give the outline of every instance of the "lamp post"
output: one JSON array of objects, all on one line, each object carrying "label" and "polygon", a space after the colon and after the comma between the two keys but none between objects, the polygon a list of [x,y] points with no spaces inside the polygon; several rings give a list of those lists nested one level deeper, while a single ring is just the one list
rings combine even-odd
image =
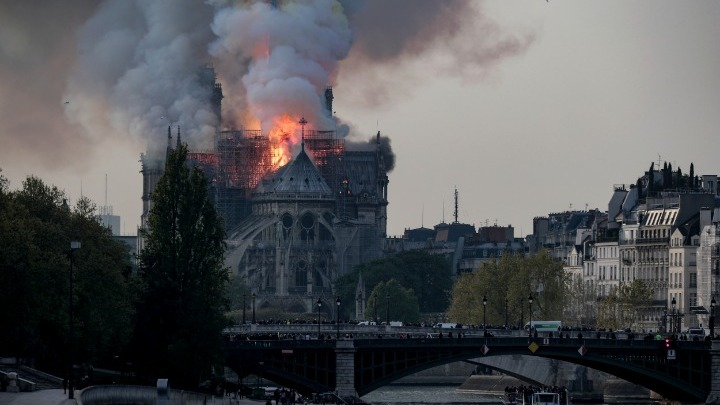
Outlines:
[{"label": "lamp post", "polygon": [[244,292],[243,297],[243,311],[242,324],[245,325],[246,321],[246,295]]},{"label": "lamp post", "polygon": [[529,312],[529,333],[531,337],[533,335],[532,312],[532,306],[533,298],[531,293],[528,298]]},{"label": "lamp post", "polygon": [[671,302],[672,310],[672,314],[671,333],[674,335],[676,332],[676,324],[677,320],[676,309],[676,301],[675,297],[673,297]]},{"label": "lamp post", "polygon": [[261,384],[262,376],[262,368],[264,364],[262,361],[258,363],[259,365],[258,373],[257,377],[257,388],[260,388]]},{"label": "lamp post", "polygon": [[373,302],[374,316],[373,320],[376,326],[377,324],[378,319],[377,312],[377,296],[374,296],[373,298]]},{"label": "lamp post", "polygon": [[255,307],[256,294],[254,293],[252,293],[252,324],[256,324],[256,320]]},{"label": "lamp post", "polygon": [[74,257],[74,250],[81,248],[81,243],[77,241],[70,241],[70,248],[68,252],[70,262],[69,299],[68,303],[69,325],[69,358],[68,381],[68,399],[74,399],[74,374],[73,370],[74,356],[74,344],[73,299],[73,291],[74,285],[73,281],[74,277],[73,273]]},{"label": "lamp post", "polygon": [[340,339],[340,333],[339,318],[341,302],[339,295],[336,298],[336,305],[337,309],[336,318],[336,339]]},{"label": "lamp post", "polygon": [[714,297],[713,297],[710,303],[710,307],[711,307],[709,320],[710,336],[711,339],[714,339],[714,321],[715,323],[714,314],[714,309],[716,305],[716,301],[715,301]]},{"label": "lamp post", "polygon": [[317,307],[317,314],[318,332],[318,341],[320,338],[320,312],[322,304],[322,302],[320,298],[318,298],[316,303]]},{"label": "lamp post", "polygon": [[389,325],[389,297],[389,293],[386,293],[386,325]]},{"label": "lamp post", "polygon": [[486,328],[486,310],[487,300],[486,296],[484,296],[482,301],[483,305],[483,336],[486,337],[487,337]]},{"label": "lamp post", "polygon": [[505,328],[508,328],[508,299],[506,296],[505,301],[505,322],[504,324]]}]

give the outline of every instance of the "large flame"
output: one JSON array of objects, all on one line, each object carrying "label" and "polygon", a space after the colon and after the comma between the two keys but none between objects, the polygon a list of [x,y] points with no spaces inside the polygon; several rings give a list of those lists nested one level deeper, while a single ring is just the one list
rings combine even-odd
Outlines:
[{"label": "large flame", "polygon": [[269,132],[268,136],[272,152],[272,164],[274,169],[283,166],[289,162],[292,156],[291,146],[298,143],[297,141],[299,124],[296,119],[287,114],[283,115],[274,119],[273,125]]}]

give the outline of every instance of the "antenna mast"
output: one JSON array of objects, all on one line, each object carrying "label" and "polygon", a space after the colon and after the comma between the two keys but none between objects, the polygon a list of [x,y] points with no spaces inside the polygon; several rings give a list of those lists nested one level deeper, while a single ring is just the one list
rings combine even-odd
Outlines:
[{"label": "antenna mast", "polygon": [[457,188],[455,188],[454,195],[454,223],[458,223],[458,201],[459,199],[458,192]]}]

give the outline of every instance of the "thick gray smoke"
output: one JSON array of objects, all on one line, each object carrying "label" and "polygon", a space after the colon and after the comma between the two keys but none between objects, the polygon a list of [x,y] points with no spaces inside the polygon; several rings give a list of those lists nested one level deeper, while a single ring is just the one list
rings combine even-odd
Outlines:
[{"label": "thick gray smoke", "polygon": [[210,90],[207,85],[203,86],[198,78],[201,64],[209,61],[206,50],[208,43],[214,39],[210,27],[214,11],[211,6],[195,0],[170,0],[138,1],[113,0],[103,2],[95,13],[79,31],[78,57],[76,66],[68,82],[65,98],[71,102],[65,107],[69,117],[90,131],[101,131],[105,133],[148,139],[149,147],[160,151],[165,137],[163,128],[179,125],[194,148],[211,148],[215,125],[219,124],[208,103]]},{"label": "thick gray smoke", "polygon": [[[244,120],[242,107],[248,105],[248,113],[259,120],[262,131],[268,131],[278,117],[288,114],[294,117],[304,117],[315,127],[323,129],[331,127],[332,123],[323,107],[322,94],[337,70],[338,62],[346,57],[351,45],[351,32],[342,8],[335,0],[279,2],[279,8],[260,2],[244,7],[219,7],[212,26],[218,39],[211,44],[210,52],[214,60],[219,60],[219,72],[222,77],[233,77],[228,82],[231,95],[225,109],[236,123]],[[243,73],[241,80],[237,80],[238,73]]]},{"label": "thick gray smoke", "polygon": [[[345,76],[362,85],[353,85],[358,104],[375,105],[387,103],[392,99],[393,91],[403,94],[403,85],[410,87],[415,85],[416,80],[411,69],[407,68],[408,63],[422,59],[423,63],[421,69],[426,76],[428,73],[471,80],[481,78],[501,61],[524,52],[534,41],[533,34],[509,35],[483,13],[483,2],[476,0],[403,0],[381,1],[341,0],[347,7],[350,22],[355,34],[353,46],[348,59],[340,66]],[[424,58],[429,54],[436,55],[430,61]]]},{"label": "thick gray smoke", "polygon": [[[306,118],[311,128],[349,128],[324,111],[323,91],[327,85],[337,86],[340,69],[359,74],[376,66],[391,66],[438,50],[439,43],[453,45],[446,50],[451,71],[461,75],[522,51],[530,40],[502,36],[490,22],[481,18],[479,32],[488,33],[487,38],[462,39],[468,25],[476,24],[477,3],[470,0],[276,0],[171,0],[37,1],[6,0],[0,4],[0,71],[5,79],[0,85],[3,96],[0,106],[0,141],[23,154],[33,154],[49,164],[63,165],[78,155],[80,146],[92,147],[93,141],[109,137],[147,142],[150,149],[163,150],[167,126],[182,127],[183,138],[195,149],[209,149],[218,123],[209,103],[210,88],[197,77],[204,63],[213,64],[224,90],[223,113],[224,126],[268,129],[281,114]],[[367,97],[378,100],[397,78],[379,78],[359,84]]]}]

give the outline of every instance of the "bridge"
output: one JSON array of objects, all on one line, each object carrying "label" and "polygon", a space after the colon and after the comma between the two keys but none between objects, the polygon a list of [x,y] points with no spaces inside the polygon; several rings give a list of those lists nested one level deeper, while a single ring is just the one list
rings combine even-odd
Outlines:
[{"label": "bridge", "polygon": [[720,341],[675,341],[675,356],[669,356],[663,341],[652,340],[553,338],[504,337],[422,338],[396,338],[313,340],[242,340],[228,341],[226,348],[226,365],[241,375],[256,374],[307,395],[314,392],[336,391],[341,397],[355,397],[364,395],[399,378],[439,365],[489,356],[524,355],[544,357],[582,365],[611,374],[630,382],[646,387],[667,399],[688,402],[720,403]]}]

